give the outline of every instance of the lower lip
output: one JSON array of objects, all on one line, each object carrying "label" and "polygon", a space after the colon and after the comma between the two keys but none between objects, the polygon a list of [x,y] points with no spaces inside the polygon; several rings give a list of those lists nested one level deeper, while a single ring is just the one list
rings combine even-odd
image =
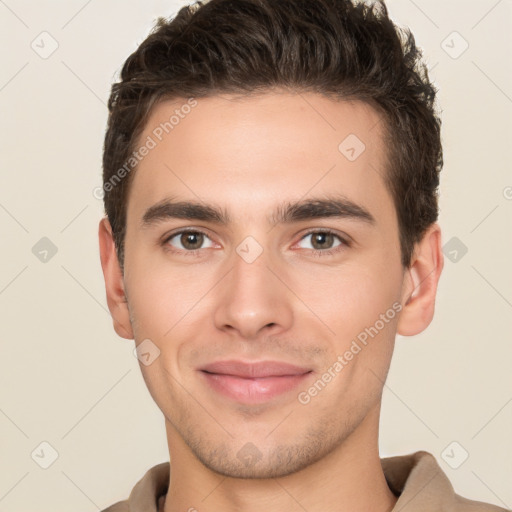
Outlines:
[{"label": "lower lip", "polygon": [[262,403],[282,394],[290,391],[298,387],[312,372],[299,375],[277,376],[262,378],[243,378],[230,375],[216,374],[200,371],[212,389],[219,393],[237,401],[247,403]]}]

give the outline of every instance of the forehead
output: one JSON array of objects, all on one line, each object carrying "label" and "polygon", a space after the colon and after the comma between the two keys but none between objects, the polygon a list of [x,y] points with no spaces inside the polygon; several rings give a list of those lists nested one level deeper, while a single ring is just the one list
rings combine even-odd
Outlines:
[{"label": "forehead", "polygon": [[295,201],[308,196],[338,193],[359,204],[365,205],[378,217],[393,214],[392,200],[385,185],[386,149],[383,138],[384,124],[380,114],[369,105],[360,101],[336,101],[314,93],[296,93],[274,92],[252,96],[238,97],[223,95],[205,98],[168,100],[155,105],[136,147],[149,147],[138,163],[128,197],[128,222],[133,217],[141,218],[148,207],[170,197],[200,201],[229,208],[237,219],[267,218],[272,206],[285,200]]}]

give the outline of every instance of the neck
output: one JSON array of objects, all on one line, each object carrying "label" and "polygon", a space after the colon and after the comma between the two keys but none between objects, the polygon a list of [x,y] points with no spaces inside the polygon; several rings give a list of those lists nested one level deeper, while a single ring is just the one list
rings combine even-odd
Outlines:
[{"label": "neck", "polygon": [[171,467],[169,487],[162,512],[218,512],[236,512],[242,510],[246,512],[280,512],[284,510],[291,512],[318,512],[328,510],[349,510],[353,512],[373,511],[390,512],[398,499],[387,486],[378,451],[378,425],[380,409],[380,404],[371,410],[355,430],[338,446],[316,462],[298,471],[279,478],[257,479],[231,478],[210,470],[199,461],[167,421],[166,425],[171,457]]}]

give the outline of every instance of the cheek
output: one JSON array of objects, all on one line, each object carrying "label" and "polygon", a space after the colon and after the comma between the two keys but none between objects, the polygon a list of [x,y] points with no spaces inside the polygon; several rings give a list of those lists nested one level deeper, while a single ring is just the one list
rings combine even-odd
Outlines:
[{"label": "cheek", "polygon": [[187,324],[187,320],[194,315],[200,300],[207,290],[207,281],[198,275],[192,275],[169,263],[162,265],[153,263],[149,268],[146,262],[152,261],[148,258],[142,257],[138,259],[132,259],[131,265],[127,271],[126,285],[130,292],[130,306],[140,331],[140,336],[149,337],[164,338],[179,323],[180,327]]},{"label": "cheek", "polygon": [[[328,271],[301,273],[301,278],[296,280],[293,289],[297,291],[297,295],[309,309],[330,331],[334,331],[336,338],[346,340],[350,338],[366,327],[379,319],[380,314],[385,314],[399,296],[400,286],[399,277],[391,267],[384,273],[380,270],[379,266],[362,263],[341,265]],[[310,312],[307,317],[312,317]]]}]

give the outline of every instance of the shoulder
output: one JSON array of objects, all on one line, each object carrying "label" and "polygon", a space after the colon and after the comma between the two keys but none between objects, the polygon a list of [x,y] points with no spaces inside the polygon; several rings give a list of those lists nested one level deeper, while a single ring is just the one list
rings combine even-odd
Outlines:
[{"label": "shoulder", "polygon": [[170,473],[170,462],[164,462],[154,466],[147,470],[143,476],[135,485],[131,491],[127,500],[117,502],[100,512],[157,512],[158,508],[158,501],[161,496],[166,494],[168,488]]},{"label": "shoulder", "polygon": [[454,502],[453,511],[456,512],[510,512],[510,509],[506,509],[495,505],[479,501],[471,500],[455,494],[454,497]]},{"label": "shoulder", "polygon": [[101,511],[102,512],[130,512],[129,507],[128,500],[124,500],[116,503]]},{"label": "shoulder", "polygon": [[381,459],[383,469],[389,487],[399,498],[393,511],[397,511],[408,505],[409,510],[421,511],[432,510],[447,512],[507,512],[507,509],[487,503],[468,499],[456,494],[447,476],[439,465],[434,455],[426,451],[416,451],[418,452]]}]

